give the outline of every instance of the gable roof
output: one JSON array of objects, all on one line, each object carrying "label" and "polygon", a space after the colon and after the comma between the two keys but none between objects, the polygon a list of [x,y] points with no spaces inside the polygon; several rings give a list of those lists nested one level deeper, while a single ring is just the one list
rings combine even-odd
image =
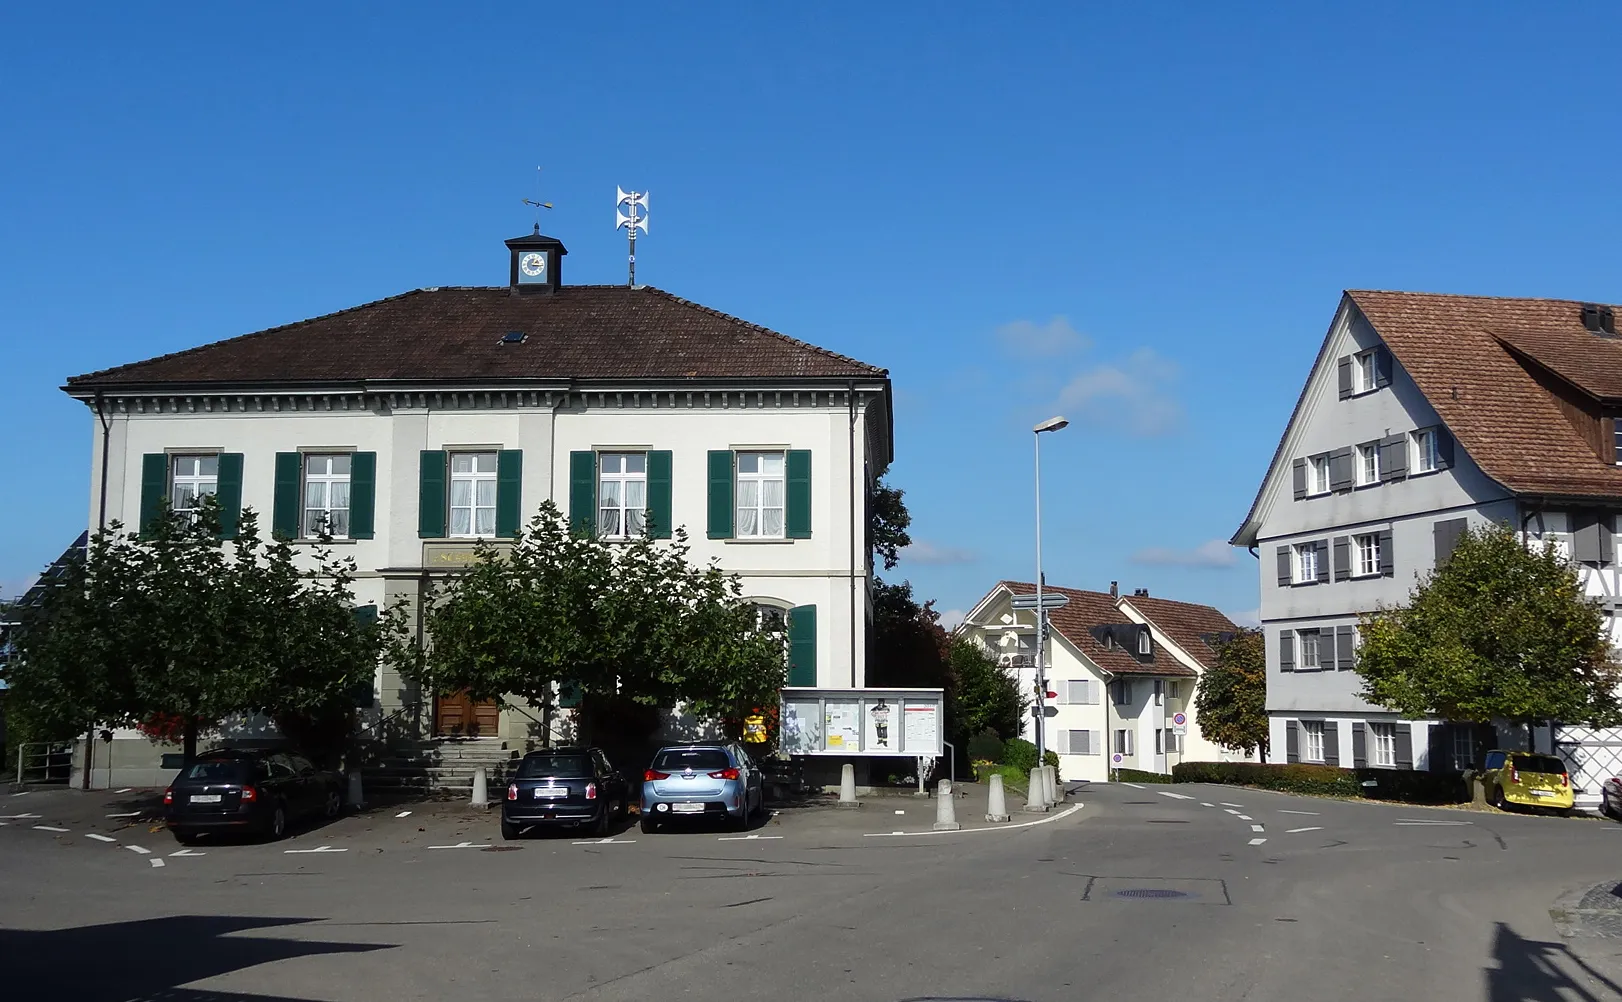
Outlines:
[{"label": "gable roof", "polygon": [[1120,600],[1123,605],[1129,605],[1136,610],[1154,627],[1168,637],[1204,668],[1210,668],[1215,664],[1216,648],[1204,638],[1214,635],[1239,632],[1239,628],[1231,619],[1214,607],[1140,595],[1124,596]]},{"label": "gable roof", "polygon": [[[1427,400],[1458,444],[1485,474],[1513,493],[1572,498],[1622,498],[1622,469],[1604,459],[1563,413],[1561,395],[1596,415],[1602,405],[1622,402],[1622,341],[1592,334],[1582,325],[1582,301],[1508,298],[1350,289],[1343,294],[1342,309],[1355,309],[1366,319]],[[1308,378],[1248,514],[1230,542],[1244,543],[1306,397]],[[1322,367],[1337,326],[1332,323],[1313,366],[1314,374]]]},{"label": "gable roof", "polygon": [[[1138,625],[1117,608],[1117,600],[1108,594],[1046,585],[1043,593],[1061,593],[1068,599],[1067,605],[1048,611],[1050,627],[1102,669],[1118,675],[1144,675],[1168,677],[1194,677],[1196,673],[1169,656],[1161,656],[1151,663],[1141,663],[1131,654],[1119,648],[1106,648],[1091,632],[1092,627],[1112,624],[1132,626]],[[993,590],[1006,589],[1011,594],[1034,594],[1034,583],[1001,580]]]},{"label": "gable roof", "polygon": [[[515,295],[506,287],[453,287],[418,290],[315,318],[68,379],[67,391],[154,386],[197,387],[351,383],[365,381],[502,384],[534,380],[647,380],[887,378],[886,371],[650,287],[564,286],[552,295]],[[528,335],[522,344],[503,344],[500,339],[513,330]]]}]

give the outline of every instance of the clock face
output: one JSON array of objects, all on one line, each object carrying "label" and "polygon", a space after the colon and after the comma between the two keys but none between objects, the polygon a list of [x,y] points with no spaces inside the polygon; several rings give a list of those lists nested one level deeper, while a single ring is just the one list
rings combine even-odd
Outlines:
[{"label": "clock face", "polygon": [[526,276],[532,278],[538,278],[544,274],[546,267],[546,255],[536,252],[528,252],[521,256],[519,262],[520,271]]}]

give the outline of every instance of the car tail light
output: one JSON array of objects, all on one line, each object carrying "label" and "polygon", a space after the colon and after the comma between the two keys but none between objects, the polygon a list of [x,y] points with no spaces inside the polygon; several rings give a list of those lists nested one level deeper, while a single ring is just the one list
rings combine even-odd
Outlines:
[{"label": "car tail light", "polygon": [[644,781],[651,781],[664,780],[669,778],[669,774],[651,769],[647,769],[644,774]]},{"label": "car tail light", "polygon": [[174,800],[172,788],[166,789],[163,798],[163,802],[165,806],[169,806],[173,804]]},{"label": "car tail light", "polygon": [[512,801],[516,801],[518,798],[518,788],[516,784],[510,784],[507,789],[507,800]]},{"label": "car tail light", "polygon": [[1519,784],[1520,780],[1519,772],[1517,768],[1511,765],[1510,774],[1511,782]]},{"label": "car tail light", "polygon": [[254,786],[250,785],[245,785],[242,789],[240,797],[242,802],[255,802],[258,798],[258,792]]},{"label": "car tail light", "polygon": [[597,784],[594,782],[589,782],[585,788],[585,798],[588,800],[593,800],[597,798]]},{"label": "car tail light", "polygon": [[709,777],[718,779],[729,780],[737,780],[740,776],[740,771],[736,768],[727,768],[722,770],[708,773]]},{"label": "car tail light", "polygon": [[1562,787],[1565,788],[1570,786],[1569,773],[1562,773]]}]

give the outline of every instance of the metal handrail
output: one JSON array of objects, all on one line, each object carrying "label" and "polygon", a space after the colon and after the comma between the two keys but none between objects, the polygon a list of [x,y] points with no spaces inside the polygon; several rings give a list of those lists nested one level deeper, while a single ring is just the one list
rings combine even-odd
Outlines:
[{"label": "metal handrail", "polygon": [[65,785],[69,783],[72,769],[72,742],[30,742],[17,745],[17,785],[22,786],[31,783]]}]

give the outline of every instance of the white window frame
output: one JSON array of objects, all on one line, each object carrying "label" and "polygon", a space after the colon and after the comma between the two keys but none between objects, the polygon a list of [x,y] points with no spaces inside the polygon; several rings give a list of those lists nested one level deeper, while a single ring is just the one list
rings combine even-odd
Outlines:
[{"label": "white window frame", "polygon": [[1440,468],[1437,433],[1435,427],[1415,430],[1410,436],[1411,447],[1409,476],[1414,476],[1434,472]]},{"label": "white window frame", "polygon": [[[219,453],[189,453],[170,455],[169,460],[169,496],[172,511],[193,518],[200,509],[203,497],[217,493]],[[190,503],[182,505],[179,491],[181,487],[191,488],[187,499]],[[214,473],[201,473],[204,462],[213,460]]]},{"label": "white window frame", "polygon": [[1174,728],[1166,728],[1166,749],[1168,754],[1174,754],[1181,755],[1185,753],[1184,740],[1184,735],[1178,734]]},{"label": "white window frame", "polygon": [[[1101,750],[1092,737],[1093,731],[1086,729],[1067,729],[1063,732],[1065,737],[1065,754],[1088,756],[1095,756],[1100,754]],[[1082,735],[1082,748],[1078,751],[1076,735]]]},{"label": "white window frame", "polygon": [[1316,542],[1292,544],[1293,584],[1311,584],[1318,582],[1318,550]]},{"label": "white window frame", "polygon": [[1378,576],[1381,572],[1380,534],[1375,533],[1353,535],[1352,544],[1354,548],[1352,574],[1354,578]]},{"label": "white window frame", "polygon": [[1315,629],[1297,631],[1297,670],[1317,670],[1322,667],[1320,655],[1321,651],[1320,642],[1320,631]]},{"label": "white window frame", "polygon": [[[1063,691],[1065,705],[1096,705],[1097,700],[1094,698],[1096,681],[1088,679],[1066,680]],[[1079,686],[1080,699],[1076,698],[1078,693]]]},{"label": "white window frame", "polygon": [[[735,539],[786,539],[786,452],[781,450],[743,450],[735,453],[734,460],[735,481],[734,494]],[[781,473],[769,474],[760,469],[761,463],[757,463],[757,471],[752,473],[743,472],[745,458],[777,459]],[[766,504],[768,490],[773,484],[777,489],[778,505]],[[767,532],[768,516],[775,511],[778,528],[776,532]],[[745,504],[746,485],[753,487],[754,503]],[[745,512],[752,514],[753,531],[746,531]]]},{"label": "white window frame", "polygon": [[1396,724],[1387,722],[1373,722],[1368,725],[1369,743],[1368,753],[1371,766],[1385,768],[1396,768]]},{"label": "white window frame", "polygon": [[1113,745],[1114,753],[1131,758],[1134,754],[1133,747],[1133,730],[1129,728],[1119,728],[1114,731]]},{"label": "white window frame", "polygon": [[1354,383],[1354,394],[1360,394],[1367,393],[1377,389],[1378,373],[1377,349],[1370,349],[1353,355]]},{"label": "white window frame", "polygon": [[1148,655],[1152,653],[1152,641],[1150,632],[1146,629],[1140,631],[1138,642],[1138,655]]},{"label": "white window frame", "polygon": [[[301,457],[300,538],[308,539],[317,538],[322,534],[323,524],[312,520],[312,515],[319,512],[329,535],[335,539],[349,539],[349,517],[352,504],[352,453],[336,452],[332,453],[304,453]],[[311,486],[319,486],[321,490],[320,505],[311,504]],[[343,486],[343,505],[334,504],[335,487]],[[333,512],[343,512],[341,531],[334,528]],[[341,473],[333,472],[334,460],[344,460],[345,471]],[[317,470],[312,468],[317,461],[325,464],[325,469]]]},{"label": "white window frame", "polygon": [[1380,483],[1380,446],[1377,441],[1356,446],[1356,460],[1355,480],[1356,486],[1368,486]]},{"label": "white window frame", "polygon": [[1300,759],[1305,762],[1324,763],[1325,739],[1324,722],[1303,720],[1300,723],[1301,740]]},{"label": "white window frame", "polygon": [[1309,457],[1308,464],[1308,496],[1317,496],[1331,493],[1332,487],[1332,476],[1330,468],[1330,457],[1326,454]]},{"label": "white window frame", "polygon": [[1452,730],[1451,739],[1450,756],[1453,769],[1458,770],[1469,769],[1473,767],[1475,748],[1475,738],[1473,732],[1467,727],[1456,727]]},{"label": "white window frame", "polygon": [[1166,754],[1166,738],[1170,729],[1157,728],[1155,731],[1155,755],[1159,756]]},{"label": "white window frame", "polygon": [[[498,452],[494,451],[464,450],[449,453],[449,502],[447,506],[449,538],[495,538]],[[468,505],[455,504],[458,483],[468,484]],[[457,510],[468,511],[468,522],[466,531],[455,531]],[[471,471],[456,472],[458,459],[472,457]],[[479,532],[479,515],[488,510],[488,532]],[[488,504],[480,504],[480,486],[488,484]],[[480,460],[489,459],[489,470],[485,471]]]},{"label": "white window frame", "polygon": [[1167,695],[1171,700],[1181,700],[1181,680],[1172,680],[1167,683]]},{"label": "white window frame", "polygon": [[1158,706],[1163,705],[1164,699],[1164,681],[1156,679],[1153,684],[1153,705]]},{"label": "white window frame", "polygon": [[[635,538],[643,533],[646,523],[647,483],[647,452],[634,451],[605,451],[597,453],[597,530],[600,538],[621,540]],[[615,484],[615,504],[605,504],[606,484]],[[631,504],[629,498],[636,485],[640,485],[641,504]],[[610,513],[618,531],[605,531]],[[640,460],[641,471],[637,473],[629,470],[634,460]],[[617,462],[620,468],[613,471],[607,470],[610,462]]]}]

